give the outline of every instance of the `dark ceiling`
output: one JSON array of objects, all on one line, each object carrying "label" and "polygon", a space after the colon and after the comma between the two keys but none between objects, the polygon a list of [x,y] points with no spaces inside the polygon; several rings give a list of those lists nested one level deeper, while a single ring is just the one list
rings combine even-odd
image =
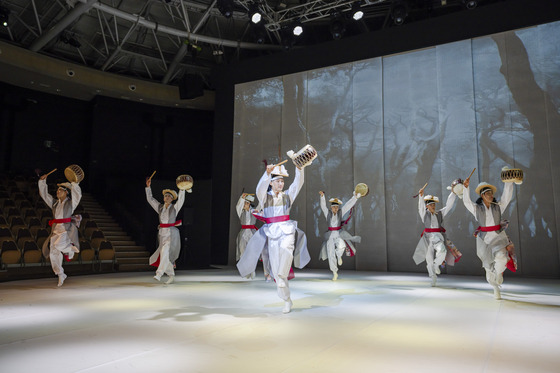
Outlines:
[{"label": "dark ceiling", "polygon": [[[8,22],[8,27],[0,27],[0,36],[2,40],[30,51],[95,69],[159,83],[176,85],[188,73],[202,77],[207,89],[211,89],[209,75],[212,67],[229,64],[260,56],[283,52],[287,49],[300,48],[377,30],[399,27],[398,23],[408,24],[457,12],[469,12],[469,7],[482,7],[506,0],[373,0],[351,1],[273,0],[261,1],[243,0],[56,0],[0,0],[0,17]],[[257,25],[251,24],[247,11],[255,7],[262,13],[262,21]],[[351,13],[357,3],[364,14],[361,20],[352,20]],[[297,37],[292,34],[292,27],[297,24],[303,26],[303,34]]]}]

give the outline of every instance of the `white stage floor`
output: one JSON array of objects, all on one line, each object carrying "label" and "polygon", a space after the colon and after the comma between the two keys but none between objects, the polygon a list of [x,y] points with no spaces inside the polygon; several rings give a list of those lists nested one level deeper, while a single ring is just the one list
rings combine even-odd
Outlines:
[{"label": "white stage floor", "polygon": [[0,283],[0,371],[12,373],[25,372],[191,372],[232,373],[319,372],[323,373],[364,372],[560,372],[560,280],[506,279],[502,289],[503,301],[494,300],[492,290],[482,277],[443,275],[433,289],[427,275],[341,271],[338,282],[331,281],[328,270],[296,270],[297,279],[290,281],[294,308],[290,314],[281,314],[283,304],[277,296],[274,283],[264,283],[262,274],[253,281],[241,279],[233,268],[178,272],[175,284],[165,285],[152,279],[153,273],[120,273],[85,276],[69,276],[62,288],[56,288],[57,278]]}]

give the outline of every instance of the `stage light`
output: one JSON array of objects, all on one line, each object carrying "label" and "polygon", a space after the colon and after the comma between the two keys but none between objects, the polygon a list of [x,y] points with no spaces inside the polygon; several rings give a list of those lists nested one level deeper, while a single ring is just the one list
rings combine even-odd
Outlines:
[{"label": "stage light", "polygon": [[298,22],[299,23],[294,24],[292,31],[293,35],[298,36],[299,36],[304,32],[302,24]]},{"label": "stage light", "polygon": [[2,7],[0,7],[0,21],[4,27],[8,27],[9,25],[9,18],[10,10],[6,8]]},{"label": "stage light", "polygon": [[478,4],[478,1],[476,0],[462,0],[463,3],[466,8],[470,10],[476,8]]},{"label": "stage light", "polygon": [[233,0],[217,0],[217,7],[220,12],[223,16],[227,18],[231,18],[233,14],[233,6],[234,8]]},{"label": "stage light", "polygon": [[330,26],[330,31],[332,35],[333,39],[337,40],[341,38],[342,38],[343,35],[345,31],[345,26],[343,21],[341,17],[337,16],[334,16],[336,17],[331,21]]},{"label": "stage light", "polygon": [[250,19],[253,24],[258,24],[262,19],[263,15],[259,8],[257,3],[253,3],[249,6],[249,10],[248,13]]},{"label": "stage light", "polygon": [[361,19],[363,19],[362,18],[364,14],[361,8],[360,2],[355,2],[354,4],[353,2],[351,13],[352,14],[352,18],[357,21]]},{"label": "stage light", "polygon": [[393,19],[393,20],[396,25],[401,25],[404,23],[405,19],[408,15],[406,5],[404,1],[398,0],[392,3],[390,14]]}]

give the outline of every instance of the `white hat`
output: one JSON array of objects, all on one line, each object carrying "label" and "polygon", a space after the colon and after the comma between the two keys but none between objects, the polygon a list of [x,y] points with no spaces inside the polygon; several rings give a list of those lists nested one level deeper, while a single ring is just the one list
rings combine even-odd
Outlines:
[{"label": "white hat", "polygon": [[176,200],[177,198],[177,194],[174,190],[168,189],[164,189],[162,192],[162,193],[165,197],[165,194],[171,194],[173,198],[173,200]]},{"label": "white hat", "polygon": [[491,189],[494,195],[496,192],[497,188],[493,185],[490,184],[486,182],[481,182],[481,184],[480,182],[475,190],[477,194],[481,195],[481,192],[485,192],[487,189]]},{"label": "white hat", "polygon": [[286,169],[283,164],[279,166],[277,165],[276,165],[271,172],[271,175],[273,175],[272,180],[274,180],[278,179],[282,177],[289,177],[289,175]]},{"label": "white hat", "polygon": [[247,194],[244,198],[246,201],[250,202],[254,202],[255,200],[255,199],[254,195]]},{"label": "white hat", "polygon": [[66,183],[61,183],[57,184],[58,187],[63,189],[70,193],[71,191],[72,186],[70,182],[64,182]]},{"label": "white hat", "polygon": [[332,204],[336,204],[341,205],[342,203],[342,201],[340,199],[336,198],[332,198],[328,201]]},{"label": "white hat", "polygon": [[424,196],[424,201],[426,205],[428,205],[434,203],[439,203],[439,198],[436,196],[431,195],[428,195]]}]

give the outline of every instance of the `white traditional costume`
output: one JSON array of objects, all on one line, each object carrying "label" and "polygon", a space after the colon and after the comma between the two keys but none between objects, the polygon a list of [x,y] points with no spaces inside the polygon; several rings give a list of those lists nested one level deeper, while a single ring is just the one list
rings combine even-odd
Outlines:
[{"label": "white traditional costume", "polygon": [[[238,201],[236,207],[236,211],[241,223],[241,229],[237,236],[236,243],[236,261],[239,261],[250,239],[257,230],[256,224],[256,218],[252,213],[251,208],[245,210],[245,204],[250,203],[254,201],[254,197],[251,195],[246,195],[245,197],[241,196]],[[256,277],[254,272],[249,275],[250,279]]]},{"label": "white traditional costume", "polygon": [[[320,252],[319,259],[324,260],[328,259],[330,269],[333,273],[333,280],[338,279],[338,266],[342,264],[342,257],[346,250],[349,250],[349,255],[354,256],[356,252],[354,243],[361,243],[361,236],[353,236],[341,227],[350,219],[350,215],[347,220],[343,222],[343,217],[351,210],[361,195],[354,193],[353,197],[340,208],[335,215],[331,209],[327,209],[325,196],[321,194],[320,201],[321,209],[328,223],[328,231],[324,236],[325,239]],[[342,205],[342,202],[337,198],[332,198],[328,201],[332,204]]]},{"label": "white traditional costume", "polygon": [[176,219],[179,212],[183,205],[185,197],[185,190],[180,190],[178,196],[175,191],[168,189],[163,190],[163,194],[170,194],[174,200],[177,199],[175,204],[171,203],[167,206],[158,202],[152,195],[151,187],[145,187],[147,201],[158,214],[159,218],[158,248],[149,259],[149,264],[157,267],[155,279],[160,281],[164,273],[170,277],[166,283],[173,283],[175,274],[174,269],[174,263],[179,256],[181,245],[179,230],[175,227],[181,225],[182,221]]},{"label": "white traditional costume", "polygon": [[501,299],[500,286],[503,282],[503,273],[507,267],[514,271],[516,270],[513,259],[508,253],[506,247],[513,245],[504,230],[506,225],[502,220],[502,215],[512,198],[513,192],[513,183],[505,183],[502,197],[499,202],[493,201],[488,208],[482,200],[482,194],[490,190],[495,194],[496,187],[485,182],[481,182],[474,191],[481,196],[476,203],[471,201],[469,188],[465,188],[465,193],[463,193],[463,199],[465,207],[472,213],[480,225],[475,232],[476,240],[477,256],[479,257],[486,272],[486,278],[488,282],[494,289],[494,294],[496,299]]},{"label": "white traditional costume", "polygon": [[263,208],[263,220],[265,224],[256,232],[250,240],[245,251],[237,265],[240,274],[244,277],[255,271],[256,266],[263,249],[267,246],[269,255],[271,274],[276,282],[278,295],[286,303],[283,312],[290,312],[292,305],[288,283],[288,278],[292,264],[298,268],[302,268],[310,261],[305,234],[297,226],[297,222],[289,219],[289,214],[291,206],[304,183],[304,171],[296,168],[294,181],[290,186],[286,193],[281,191],[277,194],[272,191],[267,191],[271,181],[288,175],[283,165],[274,168],[270,175],[266,171],[259,181],[256,190],[256,194],[260,204]]},{"label": "white traditional costume", "polygon": [[432,213],[428,211],[427,206],[439,202],[439,198],[431,195],[426,195],[423,199],[419,197],[418,210],[421,219],[425,227],[413,255],[413,260],[417,265],[425,261],[427,267],[428,273],[432,280],[432,286],[436,286],[437,276],[440,272],[440,266],[445,261],[447,265],[453,266],[455,262],[459,260],[461,254],[454,247],[453,243],[447,238],[443,224],[443,218],[447,215],[454,205],[457,196],[453,192],[449,194],[445,207]]},{"label": "white traditional costume", "polygon": [[52,229],[49,237],[44,243],[42,249],[43,255],[50,258],[51,266],[54,272],[59,278],[58,287],[62,285],[67,276],[62,266],[63,256],[67,256],[68,260],[72,259],[75,253],[79,253],[79,247],[78,228],[81,217],[72,217],[72,214],[79,203],[82,196],[81,189],[76,182],[58,184],[60,188],[65,189],[69,196],[62,202],[58,199],[55,200],[48,192],[48,187],[45,179],[40,179],[38,183],[39,193],[42,198],[48,207],[52,208],[54,219],[48,222]]}]

